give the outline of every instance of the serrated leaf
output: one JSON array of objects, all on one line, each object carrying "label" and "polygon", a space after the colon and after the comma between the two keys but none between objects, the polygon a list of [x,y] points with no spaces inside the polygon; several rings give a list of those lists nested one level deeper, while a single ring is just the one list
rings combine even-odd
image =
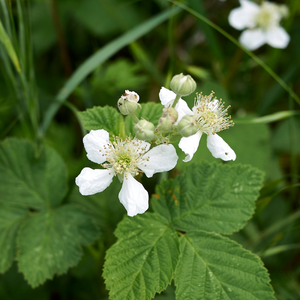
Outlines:
[{"label": "serrated leaf", "polygon": [[126,217],[119,225],[115,233],[119,240],[107,251],[103,274],[107,287],[110,291],[110,299],[115,300],[145,300],[153,298],[156,292],[160,292],[165,289],[170,282],[178,261],[179,251],[179,245],[176,231],[171,228],[166,220],[158,214],[147,213],[133,218]]},{"label": "serrated leaf", "polygon": [[246,300],[275,300],[273,291],[269,283],[270,281],[267,271],[263,266],[262,262],[257,256],[242,248],[240,245],[229,239],[216,234],[200,231],[191,231],[180,238],[180,247],[181,255],[175,275],[176,295],[176,299],[181,300],[237,300],[241,299]]},{"label": "serrated leaf", "polygon": [[19,251],[17,257],[19,269],[24,275],[26,279],[33,288],[43,283],[45,280],[50,279],[56,274],[60,274],[64,273],[71,267],[76,265],[79,261],[82,255],[82,249],[81,244],[87,244],[92,242],[96,237],[96,231],[91,230],[91,223],[89,223],[84,212],[82,212],[71,205],[65,205],[55,210],[51,210],[34,214],[32,217],[28,218],[20,230],[17,241]]},{"label": "serrated leaf", "polygon": [[151,198],[154,211],[168,219],[175,229],[183,231],[198,229],[226,234],[230,234],[241,229],[254,212],[255,206],[255,202],[258,197],[260,188],[262,187],[263,173],[257,169],[246,165],[219,165],[215,163],[201,162],[203,163],[193,164],[186,168],[184,172],[175,179],[163,182],[157,187],[156,191],[157,195]]},{"label": "serrated leaf", "polygon": [[[161,104],[152,102],[147,102],[149,103],[141,104],[141,109],[138,108],[135,113],[138,118],[141,119],[145,119],[150,122],[152,122],[156,127],[158,124],[159,119],[162,115],[163,106]],[[126,135],[127,135],[131,134],[132,136],[136,135],[133,129],[135,123],[133,119],[130,115],[125,118],[125,127]]]},{"label": "serrated leaf", "polygon": [[94,130],[103,129],[109,132],[110,135],[115,135],[117,136],[123,133],[124,127],[124,121],[122,116],[115,108],[108,106],[103,107],[95,107],[91,109],[87,109],[87,110],[83,112],[79,112],[80,117],[83,123],[84,128],[88,130]]},{"label": "serrated leaf", "polygon": [[67,172],[65,164],[57,153],[51,148],[47,146],[43,146],[38,152],[35,148],[33,143],[25,140],[21,140],[13,138],[9,138],[0,144],[0,190],[1,200],[11,204],[15,204],[21,207],[27,207],[38,210],[44,210],[58,205],[66,194],[67,190]]},{"label": "serrated leaf", "polygon": [[17,232],[23,220],[28,216],[28,212],[26,209],[7,205],[0,200],[0,273],[4,273],[11,265],[14,259],[16,252],[16,240]]}]

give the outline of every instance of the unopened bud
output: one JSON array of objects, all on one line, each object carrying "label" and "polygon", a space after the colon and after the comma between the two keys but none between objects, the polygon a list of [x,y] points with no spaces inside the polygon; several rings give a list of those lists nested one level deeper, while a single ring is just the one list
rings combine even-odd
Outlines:
[{"label": "unopened bud", "polygon": [[155,127],[152,123],[145,120],[141,120],[134,126],[134,130],[136,134],[136,137],[141,140],[152,140],[154,137],[154,133]]},{"label": "unopened bud", "polygon": [[172,125],[173,124],[177,121],[178,117],[178,113],[176,109],[172,107],[168,107],[163,109],[163,113],[162,117],[166,116],[167,115],[169,116],[171,121],[172,121]]},{"label": "unopened bud", "polygon": [[187,115],[180,120],[180,121],[177,126],[177,128],[180,134],[184,137],[188,137],[195,134],[198,130],[197,126],[195,124],[195,120],[193,116]]},{"label": "unopened bud", "polygon": [[164,107],[162,116],[159,120],[159,123],[157,129],[158,130],[162,132],[169,132],[173,130],[173,125],[176,121],[178,117],[178,113],[174,108],[170,107],[169,108],[165,108]]},{"label": "unopened bud", "polygon": [[123,115],[128,115],[134,113],[139,106],[140,108],[140,105],[138,103],[139,99],[139,95],[137,93],[129,91],[130,90],[125,90],[125,92],[118,101],[118,107],[120,111]]},{"label": "unopened bud", "polygon": [[170,83],[170,87],[176,94],[181,96],[185,96],[189,95],[195,91],[196,87],[196,83],[193,78],[189,75],[183,75],[182,73],[178,75],[175,75],[172,79]]}]

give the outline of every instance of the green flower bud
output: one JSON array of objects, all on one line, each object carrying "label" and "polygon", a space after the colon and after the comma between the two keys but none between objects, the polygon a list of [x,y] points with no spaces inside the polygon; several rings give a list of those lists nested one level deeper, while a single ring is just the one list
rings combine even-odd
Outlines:
[{"label": "green flower bud", "polygon": [[170,107],[168,108],[164,108],[163,111],[162,117],[160,118],[159,123],[157,129],[158,130],[161,132],[169,132],[173,130],[173,125],[176,121],[178,117],[178,113],[174,108]]},{"label": "green flower bud", "polygon": [[171,119],[168,114],[166,117],[161,117],[159,121],[159,123],[157,129],[158,130],[161,132],[169,132],[173,130],[173,124]]},{"label": "green flower bud", "polygon": [[141,120],[134,126],[134,130],[136,134],[136,137],[141,140],[152,140],[154,137],[154,133],[155,127],[152,123],[145,120]]},{"label": "green flower bud", "polygon": [[188,137],[195,134],[198,130],[197,125],[196,127],[196,122],[193,116],[189,115],[185,115],[180,121],[177,126],[177,128],[180,134],[184,137]]},{"label": "green flower bud", "polygon": [[162,117],[166,116],[167,115],[169,116],[171,121],[172,121],[172,124],[174,124],[178,118],[178,113],[176,109],[172,107],[168,107],[170,108],[165,108],[163,109],[163,113]]},{"label": "green flower bud", "polygon": [[182,73],[178,75],[175,75],[172,79],[170,83],[170,87],[176,94],[181,96],[185,96],[189,95],[195,91],[196,87],[196,83],[190,75],[183,75]]},{"label": "green flower bud", "polygon": [[139,99],[139,95],[137,93],[129,91],[130,90],[125,90],[125,92],[118,101],[118,107],[121,113],[121,114],[126,115],[133,114],[140,105],[138,103]]}]

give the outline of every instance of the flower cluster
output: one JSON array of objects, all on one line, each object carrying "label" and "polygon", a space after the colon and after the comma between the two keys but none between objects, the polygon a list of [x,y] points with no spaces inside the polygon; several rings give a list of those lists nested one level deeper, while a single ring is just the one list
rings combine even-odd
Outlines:
[{"label": "flower cluster", "polygon": [[83,169],[76,179],[81,195],[90,195],[104,191],[111,183],[115,175],[122,183],[119,199],[126,209],[129,216],[144,213],[148,208],[149,195],[141,183],[134,178],[141,173],[145,173],[148,178],[159,172],[169,171],[176,166],[178,158],[175,148],[171,143],[174,137],[181,136],[179,146],[187,155],[183,161],[187,162],[191,160],[199,145],[200,139],[204,132],[207,136],[207,146],[214,157],[227,161],[236,159],[235,153],[229,146],[217,133],[230,127],[233,123],[227,113],[229,107],[225,108],[221,100],[214,97],[212,92],[209,96],[198,94],[192,111],[181,97],[191,94],[196,88],[196,82],[188,75],[179,74],[174,76],[170,84],[172,91],[162,87],[158,95],[164,107],[157,127],[146,119],[139,120],[135,114],[136,109],[140,107],[138,103],[139,95],[135,92],[126,90],[119,100],[118,105],[120,112],[124,115],[131,115],[135,121],[134,130],[136,135],[133,139],[130,135],[124,139],[113,136],[111,140],[108,132],[102,129],[98,130],[91,130],[83,139],[84,146],[89,160],[101,165],[103,169],[92,169],[87,167]]},{"label": "flower cluster", "polygon": [[240,37],[240,43],[250,50],[254,50],[266,43],[275,48],[284,48],[288,45],[290,38],[286,31],[280,25],[280,20],[288,15],[288,9],[286,5],[279,5],[275,3],[264,1],[260,5],[248,0],[240,0],[241,7],[233,9],[229,15],[229,22],[231,26],[239,30],[245,29]]}]

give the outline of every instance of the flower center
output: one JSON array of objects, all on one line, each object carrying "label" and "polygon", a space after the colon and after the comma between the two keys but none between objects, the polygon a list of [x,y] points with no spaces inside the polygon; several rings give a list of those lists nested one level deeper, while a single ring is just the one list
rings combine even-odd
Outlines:
[{"label": "flower center", "polygon": [[105,148],[105,152],[107,163],[102,164],[103,167],[109,169],[113,169],[116,175],[121,176],[126,176],[126,174],[130,174],[134,176],[138,175],[139,171],[137,164],[144,160],[142,157],[147,150],[145,145],[143,141],[138,140],[135,138],[127,137],[124,141],[119,137],[114,137],[114,141]]},{"label": "flower center", "polygon": [[256,22],[258,27],[264,30],[266,30],[270,28],[270,27],[277,26],[279,23],[281,18],[281,14],[279,12],[277,5],[273,3],[269,3],[265,2],[261,5],[261,8],[259,12],[256,17]]},{"label": "flower center", "polygon": [[213,97],[213,91],[209,96],[204,96],[201,94],[197,94],[197,99],[193,110],[198,129],[208,135],[211,134],[215,134],[215,133],[229,128],[229,127],[235,125],[231,119],[231,115],[229,117],[227,111],[230,106],[224,109],[224,104],[220,99],[220,101]]}]

